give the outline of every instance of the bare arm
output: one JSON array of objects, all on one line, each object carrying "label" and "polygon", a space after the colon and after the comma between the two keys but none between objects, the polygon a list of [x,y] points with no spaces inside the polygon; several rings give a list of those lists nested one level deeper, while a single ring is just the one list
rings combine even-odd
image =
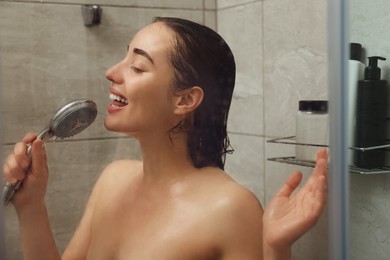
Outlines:
[{"label": "bare arm", "polygon": [[[53,260],[58,259],[85,259],[88,252],[88,248],[90,240],[90,223],[96,195],[92,194],[85,213],[74,236],[69,245],[62,258],[56,246],[54,236],[50,224],[44,199],[47,185],[48,175],[46,152],[42,140],[35,140],[36,134],[27,134],[23,140],[15,145],[14,152],[8,156],[4,163],[3,169],[5,179],[13,183],[19,180],[23,180],[23,187],[13,195],[12,202],[15,207],[17,213],[20,229],[23,252],[25,259]],[[28,168],[27,144],[32,143],[31,160],[31,166],[26,173],[24,169]]]},{"label": "bare arm", "polygon": [[[51,229],[44,201],[44,197],[46,190],[48,173],[46,153],[42,140],[37,140],[33,141],[37,136],[33,134],[27,134],[23,140],[15,145],[14,152],[8,156],[4,163],[3,169],[4,173],[4,178],[12,183],[16,183],[16,180],[23,180],[23,187],[15,193],[12,201],[16,210],[20,226],[22,245],[25,259],[55,260],[60,258]],[[32,142],[32,150],[31,167],[28,168],[29,162],[27,155],[27,144]],[[25,174],[25,169],[30,169],[26,173]]]},{"label": "bare arm", "polygon": [[68,260],[82,260],[87,258],[89,248],[91,240],[92,223],[92,219],[95,207],[99,192],[99,180],[94,188],[94,189],[89,199],[86,209],[80,222],[73,236],[63,254],[61,259]]},{"label": "bare arm", "polygon": [[118,162],[113,162],[106,167],[97,181],[90,196],[87,204],[86,209],[78,226],[75,232],[63,254],[61,259],[70,260],[84,260],[89,256],[90,258],[89,251],[91,246],[92,240],[92,231],[94,228],[94,216],[96,215],[97,207],[98,203],[103,201],[107,196],[107,189],[111,195],[111,190],[117,188],[117,184],[118,180],[115,178],[115,174],[112,172],[122,172],[117,170]]},{"label": "bare arm", "polygon": [[262,224],[263,208],[254,194],[243,188],[241,189],[229,188],[229,202],[220,215],[212,217],[217,222],[213,225],[223,231],[217,233],[221,234],[222,248],[222,255],[221,259],[226,260],[246,259],[247,260],[259,260],[263,259],[262,240]]},{"label": "bare arm", "polygon": [[39,259],[43,260],[45,259],[50,260],[61,259],[61,258],[57,249],[47,213],[45,203],[37,203],[37,204],[17,210],[18,217],[20,228],[21,237],[23,249],[23,253],[26,260],[29,259]]}]

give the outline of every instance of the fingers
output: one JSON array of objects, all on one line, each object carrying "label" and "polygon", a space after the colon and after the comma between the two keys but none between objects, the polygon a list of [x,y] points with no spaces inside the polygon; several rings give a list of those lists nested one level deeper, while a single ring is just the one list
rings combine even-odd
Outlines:
[{"label": "fingers", "polygon": [[316,158],[317,159],[315,168],[313,172],[313,174],[314,176],[325,175],[327,174],[328,154],[327,148],[326,150],[325,148],[317,151]]},{"label": "fingers", "polygon": [[23,143],[28,144],[32,143],[37,137],[38,136],[34,133],[32,132],[28,132],[30,133],[27,133],[24,137],[22,141]]},{"label": "fingers", "polygon": [[36,176],[42,173],[47,171],[47,157],[46,152],[43,141],[39,139],[36,139],[32,144],[32,158],[31,158],[33,163],[31,168],[32,173]]},{"label": "fingers", "polygon": [[326,164],[328,161],[328,150],[325,148],[321,149],[319,149],[316,154],[316,159],[317,163],[319,161],[325,161]]},{"label": "fingers", "polygon": [[26,176],[26,172],[29,168],[31,164],[31,160],[28,155],[28,144],[32,142],[36,138],[36,134],[32,133],[28,133],[21,142],[16,143],[14,147],[13,153],[10,154],[4,162],[3,167],[4,179],[13,184],[15,184],[19,180],[23,180]]},{"label": "fingers", "polygon": [[322,149],[317,152],[317,161],[315,169],[316,173],[318,177],[317,179],[315,197],[319,199],[319,201],[325,202],[326,201],[327,193],[327,181],[328,161],[328,150],[326,149]]},{"label": "fingers", "polygon": [[323,176],[319,176],[319,177],[316,184],[316,189],[314,190],[314,194],[312,193],[313,196],[305,196],[306,198],[310,198],[311,203],[307,203],[311,204],[310,211],[310,221],[308,221],[309,227],[312,227],[318,220],[322,213],[324,209],[326,204],[327,192],[327,185],[326,178]]},{"label": "fingers", "polygon": [[317,162],[312,174],[305,185],[302,191],[306,194],[311,194],[311,196],[314,200],[319,214],[321,213],[324,207],[326,202],[327,192],[327,183],[328,153],[327,149],[322,149],[317,152]]},{"label": "fingers", "polygon": [[[312,175],[306,183],[304,188],[305,192],[312,192],[319,191],[317,195],[325,196],[326,192],[323,191],[323,187],[327,188],[326,187],[327,164],[328,160],[328,152],[326,148],[318,150],[316,155],[317,161],[315,168]],[[289,197],[294,191],[298,186],[302,180],[302,173],[298,172],[295,172],[286,180],[284,184],[279,190],[275,196],[284,196]]]},{"label": "fingers", "polygon": [[320,176],[318,179],[317,184],[317,189],[316,189],[314,197],[320,202],[324,202],[321,204],[325,205],[324,204],[326,200],[327,194],[327,181],[325,177],[324,176]]},{"label": "fingers", "polygon": [[316,154],[316,158],[318,159],[319,158],[324,158],[328,156],[328,152],[326,148],[322,148],[318,150]]},{"label": "fingers", "polygon": [[15,145],[13,153],[9,155],[5,161],[3,166],[4,176],[6,180],[14,184],[19,180],[22,180],[25,176],[25,170],[29,168],[30,162],[26,152],[27,152],[27,146],[24,142],[20,142]]},{"label": "fingers", "polygon": [[290,175],[283,185],[279,190],[276,195],[277,196],[289,197],[298,186],[300,183],[302,179],[302,173],[298,171]]}]

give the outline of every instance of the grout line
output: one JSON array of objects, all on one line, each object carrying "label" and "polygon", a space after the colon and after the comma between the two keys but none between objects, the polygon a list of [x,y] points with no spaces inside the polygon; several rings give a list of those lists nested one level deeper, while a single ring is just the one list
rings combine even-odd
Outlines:
[{"label": "grout line", "polygon": [[[177,10],[196,11],[201,11],[205,9],[203,8],[189,8],[171,7],[167,7],[159,6],[161,7],[152,6],[132,5],[126,5],[106,4],[99,4],[99,6],[104,7],[109,7],[130,8],[151,9],[173,10]],[[0,1],[0,3],[4,3],[23,4],[46,4],[59,5],[78,6],[87,5],[83,3],[76,3],[58,2],[54,2],[46,1],[48,2],[36,1],[20,1],[14,2],[16,1],[12,1],[2,0],[4,1]]]},{"label": "grout line", "polygon": [[217,8],[217,10],[226,10],[231,9],[237,7],[244,6],[260,2],[264,2],[264,0],[261,1],[255,0],[252,1],[239,4],[232,5],[221,8]]},{"label": "grout line", "polygon": [[[65,143],[83,141],[99,141],[112,140],[135,139],[132,137],[124,136],[122,137],[104,137],[86,138],[80,138],[76,139],[76,138],[57,140],[50,140],[45,143]],[[12,146],[16,144],[17,143],[11,142],[7,142],[9,143],[4,143],[1,145],[6,146]]]},{"label": "grout line", "polygon": [[[84,141],[97,141],[114,140],[133,139],[135,140],[135,138],[127,136],[120,136],[116,137],[104,137],[84,138],[71,138],[56,140],[47,141],[47,143],[51,143],[53,142],[57,143],[61,143],[64,142],[64,143]],[[228,132],[229,135],[235,135],[253,137],[267,138],[266,136],[262,135],[248,133],[232,132]],[[15,142],[8,142],[1,145],[6,146],[12,146],[16,144]]]}]

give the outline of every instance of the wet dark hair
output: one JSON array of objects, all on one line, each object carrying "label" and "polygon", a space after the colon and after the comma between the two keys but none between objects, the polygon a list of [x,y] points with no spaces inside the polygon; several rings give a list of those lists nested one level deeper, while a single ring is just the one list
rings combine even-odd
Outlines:
[{"label": "wet dark hair", "polygon": [[166,17],[156,17],[153,22],[161,22],[175,33],[176,38],[173,44],[173,48],[169,55],[169,60],[174,69],[174,80],[173,85],[175,90],[182,90],[196,86],[201,87],[204,93],[203,101],[194,112],[187,128],[183,122],[171,129],[171,132],[188,131],[188,146],[190,155],[195,167],[199,168],[207,166],[214,166],[224,169],[226,153],[231,153],[232,151],[227,133],[227,122],[235,81],[235,77],[236,71],[234,57],[229,47],[222,37],[210,28],[194,22],[178,18]]}]

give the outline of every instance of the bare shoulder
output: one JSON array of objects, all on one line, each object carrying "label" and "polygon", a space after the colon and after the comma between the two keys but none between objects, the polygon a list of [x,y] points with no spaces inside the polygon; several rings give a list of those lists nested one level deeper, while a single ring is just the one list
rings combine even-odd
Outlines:
[{"label": "bare shoulder", "polygon": [[210,209],[206,209],[208,221],[209,231],[215,233],[217,243],[223,256],[222,259],[261,259],[262,251],[262,227],[263,208],[257,197],[247,188],[236,182],[223,171],[214,169],[206,169],[208,177],[207,192],[207,202]]},{"label": "bare shoulder", "polygon": [[130,184],[137,174],[139,174],[142,169],[142,162],[135,160],[116,160],[107,165],[101,174],[96,183],[94,189],[99,193],[104,192],[104,190],[111,190],[111,192],[115,190],[118,191],[122,186]]},{"label": "bare shoulder", "polygon": [[141,161],[133,160],[116,160],[107,165],[105,169],[103,171],[99,179],[103,179],[105,181],[112,180],[116,180],[130,177],[135,174],[139,173],[142,168],[142,163]]},{"label": "bare shoulder", "polygon": [[215,201],[224,206],[219,209],[224,210],[235,211],[242,212],[242,210],[257,212],[260,214],[262,214],[263,209],[257,197],[246,187],[238,183],[233,179],[225,172],[221,170],[213,168],[206,168],[204,175],[208,176],[206,179],[209,192],[208,196],[215,199]]},{"label": "bare shoulder", "polygon": [[131,183],[132,179],[141,168],[142,166],[142,162],[129,160],[118,160],[120,161],[115,161],[109,164],[104,170],[97,181],[90,196],[86,209],[77,229],[63,255],[63,259],[86,259],[89,249],[94,238],[92,230],[96,230],[101,225],[97,225],[96,218],[102,212],[104,212],[105,207],[112,205],[112,202],[119,201],[118,199],[113,199],[113,196],[118,196],[119,192],[125,188],[126,183]]}]

